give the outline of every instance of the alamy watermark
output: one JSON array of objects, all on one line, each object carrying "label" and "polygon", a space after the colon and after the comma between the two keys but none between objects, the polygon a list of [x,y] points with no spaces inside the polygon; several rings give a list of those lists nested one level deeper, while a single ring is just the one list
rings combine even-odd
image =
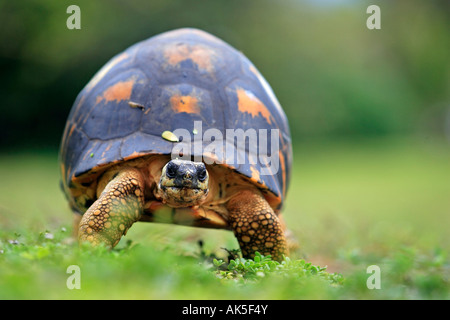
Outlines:
[{"label": "alamy watermark", "polygon": [[[66,270],[66,273],[71,275],[66,279],[66,287],[70,290],[81,289],[81,268],[77,265],[69,265]],[[366,279],[366,284],[367,288],[371,290],[376,289],[381,289],[381,268],[377,265],[371,265],[366,268],[366,273],[371,275]]]},{"label": "alamy watermark", "polygon": [[236,166],[244,164],[255,165],[260,164],[260,175],[272,175],[278,172],[280,164],[280,129],[256,129],[250,128],[245,130],[241,128],[229,129],[225,129],[225,132],[216,128],[209,128],[203,132],[203,128],[202,121],[194,121],[194,128],[192,132],[184,128],[180,128],[173,131],[173,134],[180,140],[173,146],[171,154],[172,159],[193,160],[197,162],[202,161],[207,164],[226,164]]},{"label": "alamy watermark", "polygon": [[[216,128],[209,128],[203,132],[202,121],[194,121],[194,128],[192,132],[184,128],[180,128],[173,131],[178,140],[172,147],[171,157],[186,160],[202,161],[207,164],[226,164],[236,166],[243,164],[255,165],[259,164],[259,175],[273,175],[279,172],[280,160],[280,131],[276,129],[258,129],[250,128],[245,130],[241,128],[230,128],[223,131]],[[81,29],[81,8],[75,4],[67,7],[66,13],[71,15],[66,19],[66,25],[69,30]],[[376,5],[371,5],[366,8],[366,13],[371,15],[366,19],[366,25],[369,30],[381,29],[381,8]],[[66,280],[67,289],[81,289],[81,268],[77,265],[71,265],[66,268],[66,273],[71,275]],[[367,266],[366,273],[371,275],[366,280],[367,289],[381,289],[381,268],[376,265]]]},{"label": "alamy watermark", "polygon": [[81,29],[81,10],[79,6],[75,5],[71,5],[67,7],[66,13],[71,15],[67,18],[66,23],[66,25],[69,30],[77,29]]},{"label": "alamy watermark", "polygon": [[371,265],[367,267],[366,272],[367,274],[371,274],[367,279],[366,284],[367,288],[371,290],[376,289],[381,289],[381,270],[379,266],[375,265]]},{"label": "alamy watermark", "polygon": [[[69,30],[81,29],[81,10],[79,6],[75,5],[71,5],[66,8],[66,13],[71,15],[66,19],[66,25]],[[376,29],[381,29],[381,10],[379,6],[375,5],[371,5],[367,7],[366,12],[367,14],[371,14],[366,21],[367,28],[371,30]]]},{"label": "alamy watermark", "polygon": [[67,288],[71,290],[76,289],[81,289],[81,270],[79,266],[77,265],[71,265],[67,267],[66,272],[68,274],[72,274],[67,278],[66,283]]},{"label": "alamy watermark", "polygon": [[367,14],[371,14],[368,18],[366,22],[366,25],[369,30],[377,29],[381,29],[381,10],[379,6],[375,5],[371,5],[367,8],[366,12]]}]

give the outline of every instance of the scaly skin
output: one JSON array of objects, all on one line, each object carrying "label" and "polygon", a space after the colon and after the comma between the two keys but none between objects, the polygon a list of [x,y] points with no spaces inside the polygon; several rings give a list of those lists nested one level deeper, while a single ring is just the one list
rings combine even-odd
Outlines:
[{"label": "scaly skin", "polygon": [[134,222],[138,221],[142,214],[144,197],[143,198],[144,190],[143,180],[141,174],[138,170],[131,168],[126,168],[116,175],[107,185],[100,196],[86,212],[83,216],[79,225],[78,236],[80,242],[88,242],[97,245],[102,243],[109,247],[114,247],[131,226]]},{"label": "scaly skin", "polygon": [[[109,247],[114,247],[126,233],[133,223],[140,219],[143,211],[144,203],[144,180],[139,170],[134,168],[125,168],[113,177],[111,181],[107,184],[100,196],[82,217],[78,230],[78,237],[80,242],[89,242],[95,245],[104,244]],[[274,212],[259,190],[251,188],[237,191],[227,204],[228,216],[228,222],[238,240],[244,258],[254,258],[256,250],[264,255],[271,255],[274,260],[282,260],[284,255],[288,256],[289,252],[285,235],[284,225],[281,220]]]},{"label": "scaly skin", "polygon": [[273,259],[279,261],[283,259],[283,255],[289,254],[283,226],[281,222],[277,216],[259,191],[255,190],[244,190],[237,193],[229,202],[227,206],[229,213],[229,222],[236,237],[240,245],[242,253],[245,258],[253,258],[256,251],[264,255],[271,255]]}]

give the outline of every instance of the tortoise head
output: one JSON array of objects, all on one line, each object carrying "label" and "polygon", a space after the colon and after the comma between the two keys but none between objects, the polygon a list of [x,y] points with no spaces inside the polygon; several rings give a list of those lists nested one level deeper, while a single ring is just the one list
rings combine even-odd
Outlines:
[{"label": "tortoise head", "polygon": [[173,207],[186,207],[198,205],[206,198],[209,190],[209,175],[204,163],[185,160],[180,160],[176,159],[170,161],[163,167],[160,180],[158,186],[159,192],[162,196],[164,202]]}]

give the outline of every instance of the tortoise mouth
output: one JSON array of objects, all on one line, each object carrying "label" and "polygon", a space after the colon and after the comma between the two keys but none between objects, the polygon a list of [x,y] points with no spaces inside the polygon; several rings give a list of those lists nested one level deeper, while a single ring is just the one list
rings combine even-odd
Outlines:
[{"label": "tortoise mouth", "polygon": [[177,186],[166,186],[160,185],[160,189],[162,192],[162,196],[163,202],[170,206],[175,207],[188,207],[198,205],[205,199],[208,194],[208,189],[195,187]]},{"label": "tortoise mouth", "polygon": [[193,195],[199,194],[197,195],[208,193],[208,190],[203,188],[197,187],[176,186],[160,186],[160,189],[165,193],[169,193],[173,195],[180,194],[189,195]]},{"label": "tortoise mouth", "polygon": [[173,191],[182,190],[205,190],[204,188],[188,186],[161,186],[161,189],[165,191],[165,190],[170,189],[175,190]]}]

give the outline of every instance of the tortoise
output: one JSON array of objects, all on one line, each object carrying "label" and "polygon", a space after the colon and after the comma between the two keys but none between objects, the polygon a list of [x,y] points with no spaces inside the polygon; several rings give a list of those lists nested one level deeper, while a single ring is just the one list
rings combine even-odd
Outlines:
[{"label": "tortoise", "polygon": [[[292,158],[291,140],[287,118],[268,83],[245,55],[218,38],[202,30],[191,28],[183,28],[166,32],[137,43],[114,57],[98,71],[78,95],[68,117],[61,143],[60,155],[61,183],[75,217],[74,229],[79,241],[114,247],[136,221],[172,223],[197,227],[231,229],[238,240],[243,257],[254,257],[256,251],[279,260],[289,253],[286,237],[286,229],[281,212],[289,183]],[[264,154],[271,147],[271,156]]]}]

